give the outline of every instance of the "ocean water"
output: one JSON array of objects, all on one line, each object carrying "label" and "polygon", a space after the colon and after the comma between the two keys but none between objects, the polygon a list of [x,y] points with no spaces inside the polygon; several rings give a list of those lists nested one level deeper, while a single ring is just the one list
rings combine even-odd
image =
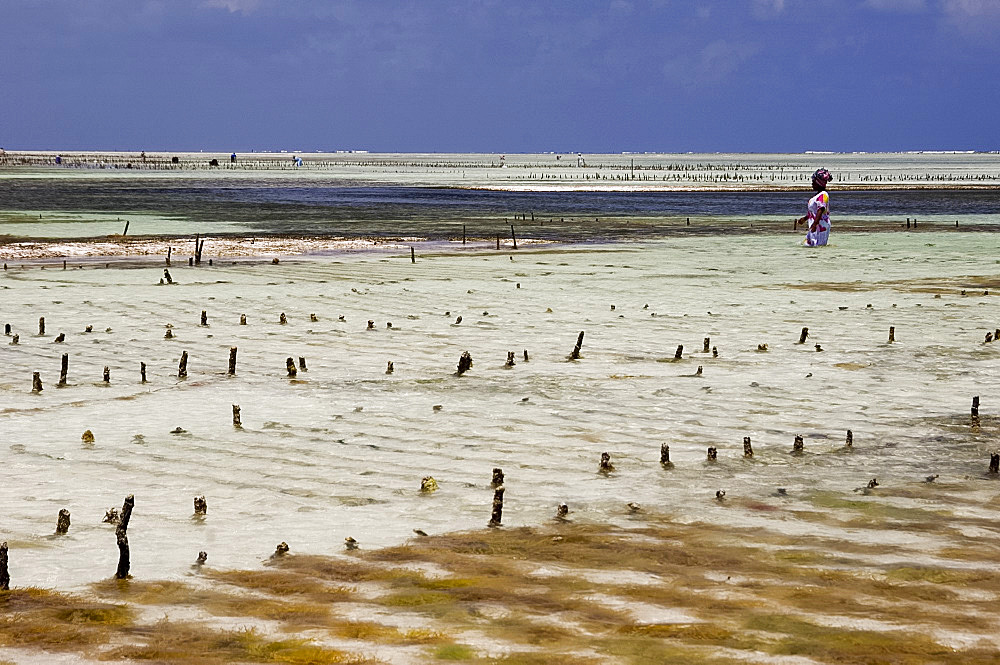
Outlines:
[{"label": "ocean water", "polygon": [[[749,524],[800,535],[906,543],[931,555],[941,543],[918,531],[841,530],[794,518],[792,508],[814,509],[817,491],[865,501],[858,489],[875,477],[884,485],[911,483],[939,473],[940,505],[975,515],[998,491],[985,469],[995,440],[1000,344],[984,344],[984,334],[1000,326],[997,235],[989,232],[836,233],[829,248],[806,249],[793,234],[713,234],[550,245],[514,252],[428,243],[417,254],[363,251],[280,262],[171,266],[174,285],[159,285],[163,265],[11,268],[0,274],[0,319],[21,336],[19,345],[0,337],[0,455],[3,459],[0,534],[10,544],[12,584],[71,588],[112,575],[117,558],[113,527],[100,520],[130,492],[136,501],[129,534],[136,578],[182,578],[201,549],[214,567],[255,567],[283,540],[296,552],[339,553],[349,535],[367,549],[402,541],[418,528],[430,533],[484,527],[490,515],[492,468],[506,472],[505,526],[543,523],[566,501],[575,520],[614,523],[626,520],[627,501],[668,512],[680,521]],[[982,396],[983,431],[969,431],[972,396]],[[73,523],[67,536],[52,536],[59,509],[70,509]],[[284,361],[304,356],[309,370],[289,380]],[[69,353],[69,386],[56,388],[61,354]],[[454,373],[461,352],[470,351],[475,366],[461,378]],[[423,476],[434,476],[441,488],[430,496],[418,492]],[[193,518],[192,498],[205,494],[209,515]],[[617,472],[598,474],[601,452],[609,452]],[[238,347],[238,373],[226,376],[229,348]],[[672,471],[658,464],[662,443],[670,445]],[[567,360],[581,330],[585,332],[581,359]],[[189,352],[187,379],[176,377],[181,352]],[[241,405],[243,429],[231,425],[231,405]],[[742,437],[751,436],[756,456],[743,459]],[[790,454],[795,435],[804,437],[805,454]],[[776,507],[772,512],[741,507],[741,500]],[[32,371],[43,379],[44,391],[31,393]],[[843,449],[846,430],[854,431],[854,449]],[[146,362],[149,382],[139,383],[139,363]],[[707,462],[707,447],[718,447],[718,462]],[[706,336],[719,355],[701,353]],[[504,368],[508,350],[515,352],[516,366]],[[807,343],[797,344],[802,327],[810,328]],[[96,443],[80,441],[88,428]],[[961,488],[963,501],[948,501]]]}]

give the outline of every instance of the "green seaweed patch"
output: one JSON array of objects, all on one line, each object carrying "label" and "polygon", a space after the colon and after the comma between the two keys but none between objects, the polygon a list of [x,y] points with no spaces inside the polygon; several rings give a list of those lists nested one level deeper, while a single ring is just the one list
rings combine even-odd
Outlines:
[{"label": "green seaweed patch", "polygon": [[467,661],[475,658],[477,654],[471,647],[461,644],[448,644],[437,647],[433,652],[433,657],[440,660]]},{"label": "green seaweed patch", "polygon": [[922,567],[900,566],[886,571],[886,577],[890,580],[913,582],[927,582],[935,584],[968,585],[979,584],[985,582],[992,582],[994,586],[1000,579],[997,574],[987,571],[975,571],[933,567]]},{"label": "green seaweed patch", "polygon": [[78,650],[85,647],[106,644],[114,632],[130,625],[134,619],[134,613],[130,608],[120,605],[97,602],[66,594],[30,587],[8,591],[0,591],[0,645],[61,651]]}]

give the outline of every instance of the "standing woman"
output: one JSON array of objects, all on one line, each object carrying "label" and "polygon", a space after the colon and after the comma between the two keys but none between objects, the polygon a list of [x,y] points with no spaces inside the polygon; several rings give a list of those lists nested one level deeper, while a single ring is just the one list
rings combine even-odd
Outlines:
[{"label": "standing woman", "polygon": [[827,184],[833,180],[832,176],[828,170],[821,168],[814,173],[812,179],[812,188],[818,193],[808,201],[807,215],[798,219],[795,226],[808,221],[808,229],[805,241],[805,246],[827,246],[830,228],[829,209],[829,195],[826,190]]}]

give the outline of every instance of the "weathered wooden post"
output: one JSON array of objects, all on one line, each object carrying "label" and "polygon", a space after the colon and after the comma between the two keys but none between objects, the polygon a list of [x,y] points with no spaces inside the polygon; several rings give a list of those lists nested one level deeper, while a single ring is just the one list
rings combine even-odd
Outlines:
[{"label": "weathered wooden post", "polygon": [[431,476],[427,476],[422,478],[420,486],[420,492],[425,493],[431,493],[438,490],[438,484],[436,480]]},{"label": "weathered wooden post", "polygon": [[207,503],[206,499],[204,495],[200,496],[195,496],[193,502],[195,515],[207,515]]},{"label": "weathered wooden post", "polygon": [[247,323],[246,314],[241,314],[240,317],[240,325],[247,325]]},{"label": "weathered wooden post", "polygon": [[793,453],[800,453],[804,452],[804,444],[803,437],[797,434],[794,439],[793,446]]},{"label": "weathered wooden post", "polygon": [[801,331],[799,340],[798,344],[804,344],[809,334],[808,327],[803,327]]},{"label": "weathered wooden post", "polygon": [[457,373],[458,376],[462,376],[465,372],[472,368],[473,362],[471,355],[467,350],[461,356],[458,364]]},{"label": "weathered wooden post", "polygon": [[287,374],[288,378],[294,378],[297,376],[297,372],[294,359],[293,357],[288,357],[286,360],[286,364]]},{"label": "weathered wooden post", "polygon": [[754,455],[752,447],[751,438],[748,436],[743,437],[744,457],[747,458],[752,458]]},{"label": "weathered wooden post", "polygon": [[497,527],[501,526],[504,496],[505,489],[503,485],[501,485],[495,488],[491,515],[488,526],[493,527]]},{"label": "weathered wooden post", "polygon": [[14,334],[9,345],[17,345],[19,342],[19,334]]},{"label": "weathered wooden post", "polygon": [[411,245],[410,249],[411,257],[411,263],[415,263],[415,251],[413,247]]},{"label": "weathered wooden post", "polygon": [[515,251],[517,249],[517,245],[515,233],[513,225],[510,225],[512,238],[513,248]]},{"label": "weathered wooden post", "polygon": [[146,370],[146,363],[142,362],[140,364],[141,383],[147,383]]},{"label": "weathered wooden post", "polygon": [[38,324],[38,335],[42,337],[45,333],[45,318],[40,316]]},{"label": "weathered wooden post", "polygon": [[710,349],[710,337],[705,337],[703,340],[703,353],[709,353]]},{"label": "weathered wooden post", "polygon": [[511,368],[515,366],[515,355],[513,351],[507,351],[507,359],[505,365],[506,368]]},{"label": "weathered wooden post", "polygon": [[712,348],[712,352],[713,358],[717,358],[718,356],[718,351],[717,347],[713,346]]},{"label": "weathered wooden post", "polygon": [[504,474],[501,468],[493,468],[492,473],[491,487],[495,489],[504,485]]},{"label": "weathered wooden post", "polygon": [[678,360],[682,359],[683,345],[678,345],[677,350],[676,348],[674,359]]},{"label": "weathered wooden post", "polygon": [[7,323],[4,326],[4,333],[7,337],[11,335],[11,324]]},{"label": "weathered wooden post", "polygon": [[584,335],[584,331],[580,331],[576,344],[570,355],[570,359],[575,360],[580,359],[580,353],[582,346]]},{"label": "weathered wooden post", "polygon": [[670,459],[670,448],[668,444],[662,442],[660,452],[660,464],[665,468],[671,468],[674,466]]},{"label": "weathered wooden post", "polygon": [[68,532],[70,525],[70,512],[66,509],[61,509],[58,514],[55,534],[59,535],[63,535]]},{"label": "weathered wooden post", "polygon": [[230,347],[228,375],[235,375],[236,373],[237,355],[238,347]]},{"label": "weathered wooden post", "polygon": [[610,454],[607,452],[603,452],[601,455],[601,459],[599,467],[599,472],[607,474],[615,471],[615,467],[610,460]]},{"label": "weathered wooden post", "polygon": [[283,311],[279,316],[279,324],[282,325],[286,325],[287,323],[287,319],[286,315]]},{"label": "weathered wooden post", "polygon": [[8,591],[10,579],[8,565],[8,543],[5,541],[0,544],[0,590]]},{"label": "weathered wooden post", "polygon": [[54,343],[63,343],[65,340],[65,334],[63,333],[59,333],[54,340]]},{"label": "weathered wooden post", "polygon": [[32,383],[32,393],[38,393],[42,391],[43,387],[39,372],[33,372]]},{"label": "weathered wooden post", "polygon": [[289,545],[283,541],[277,545],[275,551],[271,557],[273,559],[282,557],[288,554],[290,550]]},{"label": "weathered wooden post", "polygon": [[523,353],[523,361],[525,362],[529,362],[529,357],[528,350],[524,348]]},{"label": "weathered wooden post", "polygon": [[846,438],[845,447],[853,447],[853,434],[852,430],[848,429],[846,434]]},{"label": "weathered wooden post", "polygon": [[179,361],[178,374],[178,378],[185,378],[187,375],[187,368],[188,352],[183,350]]},{"label": "weathered wooden post", "polygon": [[367,325],[367,330],[374,330],[374,320],[368,320]]},{"label": "weathered wooden post", "polygon": [[173,283],[173,281],[168,269],[164,268],[164,279],[168,285]]},{"label": "weathered wooden post", "polygon": [[707,452],[707,461],[717,461],[717,449],[714,447],[708,447]]},{"label": "weathered wooden post", "polygon": [[171,328],[167,328],[164,335],[164,339],[172,339],[174,336]]},{"label": "weathered wooden post", "polygon": [[116,528],[116,538],[119,551],[119,561],[115,577],[118,579],[125,579],[129,577],[130,562],[129,553],[129,546],[127,536],[127,529],[134,504],[134,496],[130,494],[125,498]]},{"label": "weathered wooden post", "polygon": [[895,330],[894,326],[890,326],[888,334],[888,343],[894,343],[895,339],[894,338],[894,330]]},{"label": "weathered wooden post", "polygon": [[980,428],[979,403],[980,399],[979,396],[974,396],[972,400],[971,415],[971,427],[973,431],[978,431]]},{"label": "weathered wooden post", "polygon": [[562,503],[558,505],[555,517],[555,519],[560,520],[566,520],[569,512],[568,504]]},{"label": "weathered wooden post", "polygon": [[988,471],[991,474],[996,474],[1000,473],[1000,453],[991,453]]},{"label": "weathered wooden post", "polygon": [[463,227],[462,244],[465,245],[466,243],[466,225],[463,224]]},{"label": "weathered wooden post", "polygon": [[169,266],[171,264],[171,260],[172,248],[171,246],[168,246],[168,253],[166,259],[166,264]]},{"label": "weathered wooden post", "polygon": [[299,371],[306,372],[307,370],[306,360],[305,357],[300,356],[299,358],[298,356]]},{"label": "weathered wooden post", "polygon": [[311,313],[310,316],[310,322],[318,322],[318,318],[316,314],[315,313]]},{"label": "weathered wooden post", "polygon": [[64,387],[67,385],[68,365],[68,361],[69,357],[68,353],[63,353],[61,359],[61,365],[60,376],[59,381],[57,385],[60,387]]},{"label": "weathered wooden post", "polygon": [[394,371],[394,365],[393,361],[387,361],[387,367],[385,373],[385,374],[389,375],[393,373]]},{"label": "weathered wooden post", "polygon": [[207,315],[207,311],[206,310],[202,310],[200,320],[200,325],[203,326],[207,326],[208,324]]},{"label": "weathered wooden post", "polygon": [[703,366],[699,365],[694,375],[695,376],[702,376],[703,374]]},{"label": "weathered wooden post", "polygon": [[92,445],[95,441],[95,437],[91,430],[87,428],[81,436],[81,440],[83,444]]},{"label": "weathered wooden post", "polygon": [[105,384],[109,384],[110,382],[110,370],[109,366],[104,366],[103,373],[103,380]]}]

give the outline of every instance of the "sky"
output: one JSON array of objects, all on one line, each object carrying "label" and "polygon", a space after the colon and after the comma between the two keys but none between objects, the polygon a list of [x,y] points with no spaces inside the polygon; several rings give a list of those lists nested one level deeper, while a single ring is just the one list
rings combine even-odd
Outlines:
[{"label": "sky", "polygon": [[383,152],[800,152],[805,151],[1000,150],[1000,0],[85,0],[0,0],[0,147],[10,150],[46,149],[260,151],[369,150]]}]

